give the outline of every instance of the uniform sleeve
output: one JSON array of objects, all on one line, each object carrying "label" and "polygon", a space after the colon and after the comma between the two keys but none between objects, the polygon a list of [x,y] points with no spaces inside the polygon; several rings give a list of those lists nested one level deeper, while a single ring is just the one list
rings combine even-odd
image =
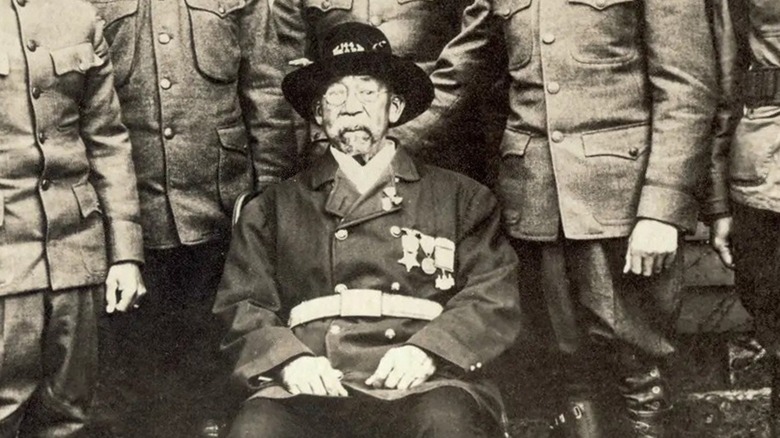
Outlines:
[{"label": "uniform sleeve", "polygon": [[233,363],[232,386],[248,395],[257,389],[257,377],[265,375],[296,356],[313,354],[293,333],[281,318],[282,304],[275,282],[275,240],[270,230],[274,228],[269,219],[266,196],[262,195],[259,199],[252,200],[243,210],[239,222],[235,226],[221,281],[214,306],[214,312],[219,315],[228,327],[227,333],[222,342],[221,348]]},{"label": "uniform sleeve", "polygon": [[435,149],[439,139],[448,137],[445,133],[456,121],[458,115],[473,111],[470,107],[482,96],[495,81],[490,79],[506,71],[504,58],[500,54],[501,50],[500,36],[492,18],[490,0],[475,0],[472,4],[464,9],[460,32],[447,44],[438,58],[434,72],[430,76],[434,86],[435,96],[430,108],[418,117],[393,130],[393,135],[406,147],[416,153],[423,149]]},{"label": "uniform sleeve", "polygon": [[708,189],[703,207],[703,217],[707,220],[730,214],[728,182],[728,163],[731,143],[735,128],[741,116],[742,103],[738,91],[747,67],[747,60],[744,52],[739,50],[741,34],[736,30],[735,25],[744,24],[739,22],[730,9],[728,0],[713,0],[712,15],[713,34],[716,48],[719,72],[720,97],[716,114]]},{"label": "uniform sleeve", "polygon": [[474,371],[498,356],[513,344],[518,334],[523,330],[519,299],[516,255],[505,237],[500,231],[500,209],[493,195],[485,188],[481,188],[464,206],[460,211],[462,237],[456,244],[457,269],[456,284],[462,287],[446,304],[442,313],[409,339],[408,343],[420,347],[457,366],[464,371]]},{"label": "uniform sleeve", "polygon": [[648,0],[644,2],[644,25],[645,54],[651,93],[650,98],[652,127],[651,150],[639,203],[637,216],[667,222],[686,230],[695,230],[698,207],[696,196],[698,188],[704,179],[711,148],[711,131],[716,102],[715,95],[716,85],[713,43],[704,0],[677,1],[659,0]]},{"label": "uniform sleeve", "polygon": [[96,55],[95,66],[86,72],[84,98],[80,105],[80,135],[85,143],[91,168],[90,181],[95,188],[101,204],[106,222],[108,255],[111,263],[128,261],[143,262],[143,247],[136,179],[131,153],[131,146],[128,133],[121,121],[119,102],[114,88],[113,69],[108,52],[108,46],[103,35],[103,21],[95,18],[96,23],[93,40],[93,45]]},{"label": "uniform sleeve", "polygon": [[255,190],[261,190],[270,184],[283,180],[295,173],[298,163],[297,137],[300,129],[291,106],[286,103],[281,93],[281,82],[286,72],[285,65],[279,46],[269,4],[266,0],[253,0],[243,11],[240,38],[242,53],[239,80],[239,96],[245,121],[249,134],[250,149],[252,156],[255,175]]}]

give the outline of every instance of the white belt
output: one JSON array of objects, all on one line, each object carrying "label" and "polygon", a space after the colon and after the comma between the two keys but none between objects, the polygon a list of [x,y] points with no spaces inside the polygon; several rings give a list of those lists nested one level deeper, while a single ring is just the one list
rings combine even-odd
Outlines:
[{"label": "white belt", "polygon": [[288,323],[290,328],[319,319],[338,316],[343,317],[394,317],[432,320],[442,313],[443,308],[439,303],[425,299],[401,295],[385,293],[372,289],[348,289],[337,294],[316,298],[300,303],[291,310]]}]

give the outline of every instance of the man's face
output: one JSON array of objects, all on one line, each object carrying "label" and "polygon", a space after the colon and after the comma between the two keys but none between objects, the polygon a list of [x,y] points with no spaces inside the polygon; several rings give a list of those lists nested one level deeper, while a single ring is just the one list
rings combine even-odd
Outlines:
[{"label": "man's face", "polygon": [[389,124],[398,120],[406,104],[400,96],[391,94],[383,82],[370,76],[346,76],[336,80],[326,87],[324,94],[315,105],[315,120],[323,129],[332,144],[347,155],[362,155],[370,158],[381,149]]}]

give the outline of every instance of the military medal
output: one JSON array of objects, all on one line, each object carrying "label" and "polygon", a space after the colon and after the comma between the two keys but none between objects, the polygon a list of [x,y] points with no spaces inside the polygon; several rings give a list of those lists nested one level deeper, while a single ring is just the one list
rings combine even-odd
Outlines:
[{"label": "military medal", "polygon": [[421,234],[419,241],[421,247],[426,257],[422,261],[421,268],[425,274],[431,275],[436,272],[436,268],[435,263],[433,258],[433,254],[435,246],[435,238],[427,235]]},{"label": "military medal", "polygon": [[455,243],[449,239],[440,237],[435,239],[435,252],[434,256],[435,268],[442,270],[435,282],[435,288],[442,290],[448,290],[454,286],[455,282],[452,274],[454,269]]},{"label": "military medal", "polygon": [[417,254],[420,242],[415,235],[415,231],[408,228],[403,228],[402,230],[403,234],[401,238],[402,246],[404,254],[402,258],[397,261],[406,267],[407,272],[411,271],[412,267],[421,266],[417,259]]}]

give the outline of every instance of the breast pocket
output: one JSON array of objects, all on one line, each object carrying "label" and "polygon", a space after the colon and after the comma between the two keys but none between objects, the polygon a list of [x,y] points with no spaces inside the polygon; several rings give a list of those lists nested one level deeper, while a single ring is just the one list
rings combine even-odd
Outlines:
[{"label": "breast pocket", "polygon": [[493,15],[499,20],[503,30],[508,54],[509,62],[508,66],[511,71],[522,67],[529,63],[534,49],[533,27],[534,23],[530,7],[532,0],[495,0],[493,8]]},{"label": "breast pocket", "polygon": [[635,57],[638,53],[639,27],[641,9],[638,0],[567,0],[577,9],[576,14],[578,27],[576,40],[572,55],[574,59],[582,63],[591,64],[612,64],[625,62]]},{"label": "breast pocket", "polygon": [[100,17],[105,21],[104,28],[104,35],[110,46],[111,58],[114,68],[115,85],[119,87],[125,84],[131,71],[136,51],[137,27],[136,21],[138,8],[138,0],[124,0],[102,1],[93,0],[93,4],[98,10]]},{"label": "breast pocket", "polygon": [[246,0],[186,0],[190,18],[193,48],[197,68],[204,77],[220,82],[232,82],[237,80],[241,55],[241,49],[239,39],[239,15],[241,10],[246,4]]}]

